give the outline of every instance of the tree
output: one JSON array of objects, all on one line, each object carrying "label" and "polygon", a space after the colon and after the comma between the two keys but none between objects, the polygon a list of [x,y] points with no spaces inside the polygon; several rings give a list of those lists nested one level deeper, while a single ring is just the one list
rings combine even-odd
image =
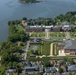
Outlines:
[{"label": "tree", "polygon": [[70,65],[75,64],[72,58],[68,58],[67,61],[68,59],[69,64],[72,64]]},{"label": "tree", "polygon": [[22,72],[22,71],[21,67],[18,63],[16,67],[16,68],[18,75],[20,75],[18,74]]},{"label": "tree", "polygon": [[25,18],[24,16],[22,20],[27,20],[26,16]]},{"label": "tree", "polygon": [[8,67],[12,67],[13,65],[12,61],[11,63],[10,61],[8,64]]},{"label": "tree", "polygon": [[44,65],[46,67],[50,67],[50,62],[45,62]]},{"label": "tree", "polygon": [[59,72],[60,74],[63,73],[63,70],[60,66],[59,68]]}]

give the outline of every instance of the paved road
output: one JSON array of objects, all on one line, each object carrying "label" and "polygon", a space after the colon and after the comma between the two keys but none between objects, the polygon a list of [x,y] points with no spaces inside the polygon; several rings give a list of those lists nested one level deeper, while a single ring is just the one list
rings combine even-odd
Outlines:
[{"label": "paved road", "polygon": [[24,49],[24,53],[22,53],[23,60],[26,60],[27,56],[27,54],[29,46],[30,41],[27,41],[26,47]]}]

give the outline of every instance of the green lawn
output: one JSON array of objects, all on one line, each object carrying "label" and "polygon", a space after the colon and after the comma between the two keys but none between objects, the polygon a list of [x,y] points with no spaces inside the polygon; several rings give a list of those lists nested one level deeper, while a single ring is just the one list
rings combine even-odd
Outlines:
[{"label": "green lawn", "polygon": [[7,69],[3,66],[0,66],[0,75],[4,75],[3,74],[5,75],[5,69]]},{"label": "green lawn", "polygon": [[65,37],[65,33],[63,32],[50,32],[50,37]]},{"label": "green lawn", "polygon": [[33,32],[31,35],[31,37],[45,37],[45,33],[43,32]]},{"label": "green lawn", "polygon": [[41,45],[42,49],[42,54],[45,55],[50,55],[50,44],[52,43],[45,41],[44,40],[42,47]]},{"label": "green lawn", "polygon": [[72,37],[76,37],[75,34],[75,32],[70,32],[70,36]]},{"label": "green lawn", "polygon": [[[32,44],[29,46],[33,46],[33,45],[38,46],[38,49],[37,49],[39,53],[41,53],[43,55],[49,55],[50,53],[50,42],[44,41],[42,41],[42,44],[34,44],[32,45]],[[28,54],[29,56],[31,52],[31,51],[29,49]]]}]

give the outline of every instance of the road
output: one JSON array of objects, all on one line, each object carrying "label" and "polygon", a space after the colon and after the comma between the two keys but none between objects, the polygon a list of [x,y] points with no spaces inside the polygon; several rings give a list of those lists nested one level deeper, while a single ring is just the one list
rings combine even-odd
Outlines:
[{"label": "road", "polygon": [[28,49],[29,47],[30,41],[27,41],[26,47],[25,47],[23,51],[25,52],[23,53],[22,54],[23,60],[26,60],[27,56]]}]

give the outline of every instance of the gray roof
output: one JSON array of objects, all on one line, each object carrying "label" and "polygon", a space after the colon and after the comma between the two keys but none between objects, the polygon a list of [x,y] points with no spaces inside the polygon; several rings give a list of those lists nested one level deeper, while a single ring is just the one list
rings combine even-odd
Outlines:
[{"label": "gray roof", "polygon": [[76,49],[76,40],[67,40],[65,43],[64,49]]},{"label": "gray roof", "polygon": [[75,71],[76,71],[76,65],[70,65],[72,66],[68,66],[68,70]]}]

